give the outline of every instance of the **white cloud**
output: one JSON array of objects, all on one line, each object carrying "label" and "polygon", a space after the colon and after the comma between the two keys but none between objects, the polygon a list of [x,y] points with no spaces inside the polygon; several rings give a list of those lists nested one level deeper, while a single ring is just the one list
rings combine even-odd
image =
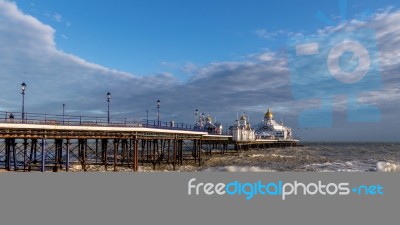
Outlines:
[{"label": "white cloud", "polygon": [[52,17],[54,20],[58,22],[62,22],[63,18],[59,13],[55,13]]},{"label": "white cloud", "polygon": [[269,31],[266,29],[258,29],[254,31],[254,35],[255,33],[259,38],[266,39],[271,39],[277,37],[277,36],[286,34],[287,32],[283,30]]}]

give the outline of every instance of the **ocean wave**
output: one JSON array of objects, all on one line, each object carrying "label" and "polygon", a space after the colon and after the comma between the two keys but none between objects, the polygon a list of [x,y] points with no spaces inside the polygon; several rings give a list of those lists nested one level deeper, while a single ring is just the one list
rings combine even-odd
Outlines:
[{"label": "ocean wave", "polygon": [[400,172],[400,163],[384,162],[379,162],[378,161],[377,166],[378,171],[383,172]]},{"label": "ocean wave", "polygon": [[221,167],[213,167],[207,168],[201,171],[208,172],[275,172],[275,171],[270,169],[257,166],[225,166]]},{"label": "ocean wave", "polygon": [[317,163],[306,165],[306,170],[310,171],[325,172],[361,172],[372,171],[376,171],[376,169],[373,164],[357,161],[346,161],[344,162],[335,162]]}]

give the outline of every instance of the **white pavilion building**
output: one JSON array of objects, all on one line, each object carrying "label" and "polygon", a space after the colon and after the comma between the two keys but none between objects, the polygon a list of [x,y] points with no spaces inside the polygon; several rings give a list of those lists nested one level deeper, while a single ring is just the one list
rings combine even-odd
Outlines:
[{"label": "white pavilion building", "polygon": [[240,120],[236,120],[235,123],[236,124],[232,127],[231,128],[232,139],[235,141],[253,141],[256,139],[254,129],[252,129],[250,125],[247,121],[248,121],[246,116],[243,112],[243,114],[240,118]]},{"label": "white pavilion building", "polygon": [[292,133],[291,128],[284,126],[283,122],[281,122],[281,124],[277,123],[273,118],[273,113],[272,113],[269,108],[268,110],[265,114],[263,122],[256,128],[255,134],[257,139],[267,139],[288,140],[292,140]]}]

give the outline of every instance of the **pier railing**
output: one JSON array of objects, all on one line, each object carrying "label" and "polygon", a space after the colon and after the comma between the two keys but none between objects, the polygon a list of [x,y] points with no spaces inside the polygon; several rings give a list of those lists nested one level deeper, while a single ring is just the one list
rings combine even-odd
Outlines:
[{"label": "pier railing", "polygon": [[22,119],[22,113],[18,112],[12,112],[0,111],[0,122],[7,123],[17,123],[38,124],[55,125],[78,126],[95,126],[130,127],[143,127],[165,129],[186,130],[205,131],[203,130],[195,129],[194,125],[182,123],[177,123],[173,121],[165,122],[166,121],[148,120],[138,120],[127,118],[120,118],[110,117],[110,123],[108,123],[108,118],[106,117],[85,116],[69,115],[41,114],[43,113],[24,113],[24,119]]}]

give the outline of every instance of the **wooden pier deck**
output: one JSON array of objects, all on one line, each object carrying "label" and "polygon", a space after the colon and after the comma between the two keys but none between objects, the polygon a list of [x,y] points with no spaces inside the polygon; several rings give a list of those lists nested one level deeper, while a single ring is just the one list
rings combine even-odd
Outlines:
[{"label": "wooden pier deck", "polygon": [[237,152],[254,148],[283,147],[297,145],[295,141],[268,140],[248,142],[233,142],[231,135],[211,135],[206,132],[187,129],[172,127],[144,127],[139,124],[134,125],[108,124],[65,125],[51,121],[42,122],[38,121],[28,122],[5,121],[0,123],[0,168],[10,171],[52,171],[56,172],[62,170],[69,171],[71,164],[80,164],[83,171],[87,171],[87,166],[96,165],[104,166],[105,170],[111,169],[115,171],[122,167],[129,168],[137,172],[139,165],[151,165],[155,171],[158,164],[171,164],[174,170],[177,165],[182,165],[184,160],[189,160],[197,165],[201,165],[205,154],[210,157],[216,150],[223,154],[229,151]]}]

